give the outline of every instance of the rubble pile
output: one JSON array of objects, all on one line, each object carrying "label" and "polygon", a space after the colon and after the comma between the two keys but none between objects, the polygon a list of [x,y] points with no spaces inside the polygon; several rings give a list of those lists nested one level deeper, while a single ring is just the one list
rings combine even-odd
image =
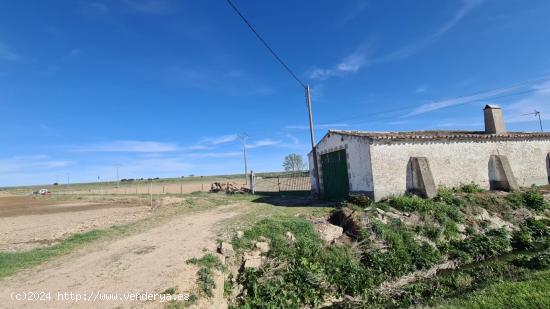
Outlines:
[{"label": "rubble pile", "polygon": [[211,184],[210,192],[214,192],[215,193],[220,192],[224,192],[228,194],[238,194],[249,193],[250,191],[251,190],[243,186],[240,186],[236,183],[230,183],[228,182],[226,183],[215,182]]}]

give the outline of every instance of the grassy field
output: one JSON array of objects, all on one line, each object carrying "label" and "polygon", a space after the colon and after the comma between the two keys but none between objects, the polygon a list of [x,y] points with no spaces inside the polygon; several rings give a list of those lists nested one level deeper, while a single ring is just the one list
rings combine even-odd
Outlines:
[{"label": "grassy field", "polygon": [[550,308],[550,298],[549,294],[550,288],[550,271],[539,271],[531,274],[525,280],[514,282],[499,282],[469,294],[464,295],[459,298],[446,302],[436,308],[529,308]]}]

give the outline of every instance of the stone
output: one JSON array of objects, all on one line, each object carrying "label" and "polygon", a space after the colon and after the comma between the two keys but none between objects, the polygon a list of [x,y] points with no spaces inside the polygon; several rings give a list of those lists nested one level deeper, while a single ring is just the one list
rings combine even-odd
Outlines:
[{"label": "stone", "polygon": [[261,255],[261,251],[257,250],[253,250],[255,251],[245,253],[243,257],[243,267],[246,268],[252,268],[257,269],[261,267],[263,263],[263,259]]},{"label": "stone", "polygon": [[221,242],[219,246],[218,247],[218,252],[224,256],[225,257],[233,257],[235,256],[235,252],[231,244],[227,242]]},{"label": "stone", "polygon": [[293,243],[297,240],[296,239],[293,233],[289,231],[288,230],[285,234],[286,238],[289,243]]},{"label": "stone", "polygon": [[343,228],[329,223],[323,222],[324,223],[320,223],[316,224],[315,228],[319,235],[321,239],[322,239],[327,242],[331,243],[332,242],[343,234]]},{"label": "stone", "polygon": [[244,237],[244,232],[242,231],[237,231],[236,234],[236,238],[239,239],[240,239]]},{"label": "stone", "polygon": [[254,247],[261,251],[259,252],[265,253],[269,252],[270,248],[270,246],[268,242],[263,241],[261,242],[256,242]]}]

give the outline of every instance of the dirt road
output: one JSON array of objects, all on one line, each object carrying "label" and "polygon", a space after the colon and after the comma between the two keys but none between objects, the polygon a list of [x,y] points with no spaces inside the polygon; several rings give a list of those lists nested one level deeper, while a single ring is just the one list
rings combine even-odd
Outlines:
[{"label": "dirt road", "polygon": [[[238,214],[242,208],[237,205],[230,205],[177,217],[162,225],[141,233],[107,243],[99,243],[31,269],[20,272],[8,278],[0,279],[0,308],[69,308],[80,307],[84,308],[149,307],[164,307],[160,302],[126,301],[124,293],[159,293],[171,287],[177,287],[179,292],[191,292],[195,284],[196,267],[185,263],[186,259],[202,256],[204,247],[214,251],[217,230],[220,222]],[[59,293],[77,293],[90,295],[115,294],[121,300],[101,301],[81,301],[77,303],[73,301],[59,300]],[[51,292],[51,301],[19,301],[12,299],[25,292]]]}]

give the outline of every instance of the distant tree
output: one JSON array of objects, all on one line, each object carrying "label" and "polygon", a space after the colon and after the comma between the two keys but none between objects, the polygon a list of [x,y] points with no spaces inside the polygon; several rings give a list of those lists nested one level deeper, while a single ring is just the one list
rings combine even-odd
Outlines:
[{"label": "distant tree", "polygon": [[305,164],[302,156],[298,154],[293,153],[288,155],[284,158],[283,165],[285,171],[290,171],[294,172],[298,171],[302,171],[306,169],[306,165]]}]

